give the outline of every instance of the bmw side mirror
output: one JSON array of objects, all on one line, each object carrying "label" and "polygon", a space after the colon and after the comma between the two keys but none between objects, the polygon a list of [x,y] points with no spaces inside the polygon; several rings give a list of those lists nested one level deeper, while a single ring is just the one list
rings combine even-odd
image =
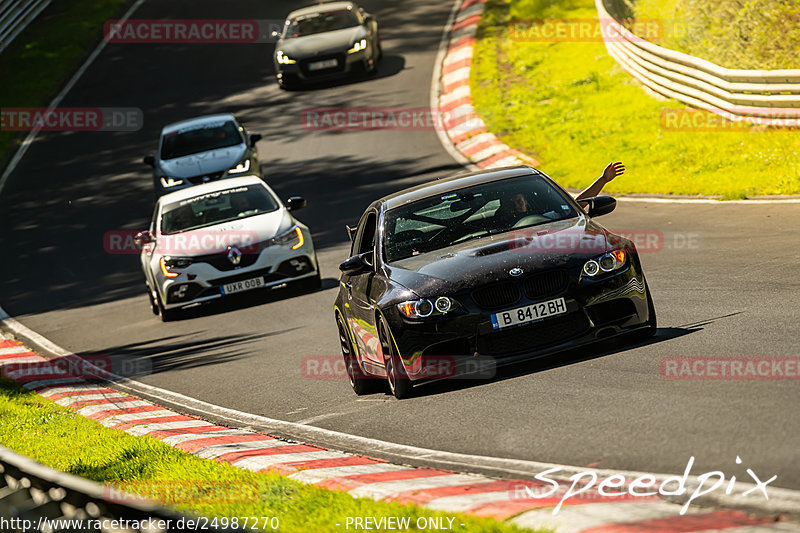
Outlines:
[{"label": "bmw side mirror", "polygon": [[604,215],[613,211],[616,206],[616,202],[615,198],[608,196],[598,196],[582,200],[580,201],[589,203],[587,214],[592,217]]},{"label": "bmw side mirror", "polygon": [[259,133],[252,133],[254,134],[250,134],[249,139],[251,148],[252,147],[254,147],[256,143],[262,139],[262,135]]},{"label": "bmw side mirror", "polygon": [[373,252],[366,252],[366,253],[353,256],[342,262],[339,266],[340,271],[346,274],[355,274],[366,271],[369,271],[373,269],[371,262],[368,257]]},{"label": "bmw side mirror", "polygon": [[140,247],[146,244],[155,242],[155,238],[149,230],[144,230],[146,231],[141,231],[137,233],[134,237],[134,241],[136,245]]},{"label": "bmw side mirror", "polygon": [[303,197],[297,196],[292,196],[287,201],[287,209],[290,211],[295,211],[303,208],[307,205],[307,201]]},{"label": "bmw side mirror", "polygon": [[143,162],[148,165],[152,167],[155,167],[155,159],[153,155],[148,155],[143,158]]}]

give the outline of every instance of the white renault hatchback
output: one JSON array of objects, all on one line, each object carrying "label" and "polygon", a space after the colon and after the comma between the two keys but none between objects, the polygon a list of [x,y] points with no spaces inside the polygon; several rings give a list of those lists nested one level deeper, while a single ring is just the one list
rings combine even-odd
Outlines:
[{"label": "white renault hatchback", "polygon": [[292,213],[306,205],[303,197],[292,197],[284,204],[259,176],[245,176],[196,186],[162,196],[156,204],[149,230],[138,233],[135,240],[141,248],[140,258],[153,311],[165,321],[172,320],[180,308],[241,292],[291,283],[308,288],[320,288],[320,272],[309,229],[293,217]]}]

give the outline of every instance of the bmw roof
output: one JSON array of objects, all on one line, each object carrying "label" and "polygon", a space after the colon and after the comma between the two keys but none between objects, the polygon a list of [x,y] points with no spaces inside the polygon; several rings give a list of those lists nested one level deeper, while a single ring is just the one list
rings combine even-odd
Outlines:
[{"label": "bmw roof", "polygon": [[168,124],[162,128],[162,135],[170,131],[188,127],[197,126],[205,123],[224,120],[231,120],[236,121],[235,117],[229,113],[222,113],[218,114],[214,114],[196,117]]},{"label": "bmw roof", "polygon": [[261,178],[255,175],[249,175],[232,178],[228,178],[185,188],[174,192],[163,195],[159,200],[162,204],[183,200],[211,192],[215,192],[248,185],[259,184],[265,184]]},{"label": "bmw roof", "polygon": [[515,166],[464,173],[428,182],[390,194],[378,200],[377,203],[385,203],[388,210],[399,206],[432,196],[449,192],[453,190],[503,179],[528,175],[543,175],[540,171],[528,166]]},{"label": "bmw roof", "polygon": [[291,19],[300,16],[323,12],[338,10],[347,10],[356,8],[353,2],[347,1],[334,2],[321,3],[299,9],[291,12],[287,17],[287,19]]}]

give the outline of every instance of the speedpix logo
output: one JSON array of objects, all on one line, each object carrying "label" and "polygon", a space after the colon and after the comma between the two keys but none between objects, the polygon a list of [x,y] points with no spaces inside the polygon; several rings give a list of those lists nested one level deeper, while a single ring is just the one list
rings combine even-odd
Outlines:
[{"label": "speedpix logo", "polygon": [[[566,480],[550,477],[563,469],[560,467],[551,468],[534,476],[535,482],[522,484],[513,488],[512,498],[559,499],[552,512],[554,516],[571,498],[592,499],[612,499],[616,501],[628,499],[651,499],[669,496],[685,498],[685,502],[679,514],[684,515],[692,502],[719,489],[723,489],[726,495],[736,494],[744,498],[753,493],[762,495],[768,501],[767,485],[778,479],[776,474],[764,481],[750,468],[745,469],[750,481],[755,482],[755,486],[742,487],[737,481],[736,475],[731,475],[729,479],[724,472],[717,470],[701,474],[694,480],[689,479],[696,457],[691,456],[682,476],[672,476],[659,480],[656,476],[648,474],[640,475],[629,481],[624,474],[612,474],[604,477],[591,470],[575,473]],[[742,465],[742,459],[737,456],[735,461],[736,465]],[[569,486],[564,490],[560,484],[565,481]]]}]

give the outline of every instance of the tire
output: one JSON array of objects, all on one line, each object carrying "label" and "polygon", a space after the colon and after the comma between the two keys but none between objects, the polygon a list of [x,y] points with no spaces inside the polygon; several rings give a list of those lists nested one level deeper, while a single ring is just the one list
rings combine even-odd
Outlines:
[{"label": "tire", "polygon": [[406,373],[405,369],[399,356],[394,349],[391,336],[384,320],[381,318],[379,321],[379,339],[384,357],[384,361],[387,377],[387,381],[390,394],[394,395],[397,399],[404,399],[410,396],[413,388],[411,381]]},{"label": "tire", "polygon": [[179,316],[180,310],[178,309],[165,309],[163,304],[159,293],[157,291],[156,295],[159,314],[162,322],[168,322],[176,320]]},{"label": "tire", "polygon": [[153,294],[154,291],[150,288],[149,284],[146,284],[146,288],[151,308],[152,313],[157,316],[160,314],[160,309],[157,301]]},{"label": "tire", "polygon": [[287,91],[292,91],[297,89],[299,85],[298,83],[293,81],[289,81],[285,78],[277,78],[277,82],[280,88],[281,89]]},{"label": "tire", "polygon": [[359,365],[341,315],[337,314],[337,325],[342,353],[349,382],[356,395],[364,395],[375,391],[375,380],[366,375]]}]

